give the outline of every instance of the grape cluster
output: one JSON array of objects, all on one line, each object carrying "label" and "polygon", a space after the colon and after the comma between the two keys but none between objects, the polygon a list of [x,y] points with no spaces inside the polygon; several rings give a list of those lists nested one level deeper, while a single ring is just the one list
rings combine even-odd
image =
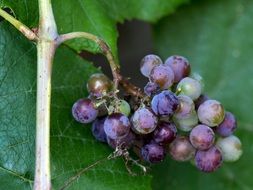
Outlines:
[{"label": "grape cluster", "polygon": [[98,141],[106,143],[113,149],[133,149],[141,159],[149,163],[155,163],[163,161],[166,155],[170,155],[172,159],[181,162],[191,161],[198,169],[204,172],[213,172],[221,166],[223,161],[232,162],[238,160],[242,153],[241,144],[240,140],[233,134],[237,127],[237,123],[234,115],[224,109],[222,105],[219,101],[211,99],[203,93],[203,82],[201,77],[196,74],[191,74],[191,68],[187,59],[181,56],[174,55],[169,57],[164,63],[158,56],[152,54],[145,56],[141,61],[140,72],[150,80],[143,89],[144,95],[138,98],[131,94],[120,98],[114,93],[115,89],[113,83],[108,77],[103,74],[99,73],[91,75],[87,84],[87,89],[89,93],[89,97],[80,99],[72,106],[72,114],[75,120],[84,124],[92,122],[92,134]]}]

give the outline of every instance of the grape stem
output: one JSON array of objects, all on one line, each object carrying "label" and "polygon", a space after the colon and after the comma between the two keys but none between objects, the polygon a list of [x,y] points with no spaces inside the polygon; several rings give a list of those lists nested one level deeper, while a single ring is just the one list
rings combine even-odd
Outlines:
[{"label": "grape stem", "polygon": [[0,8],[0,16],[1,16],[9,22],[17,29],[27,38],[32,41],[38,41],[38,36],[30,29],[24,24],[16,19],[11,15],[7,13],[7,12]]},{"label": "grape stem", "polygon": [[110,65],[114,81],[114,85],[116,91],[118,88],[119,81],[121,80],[121,75],[120,77],[119,71],[120,69],[119,64],[117,64],[111,51],[109,47],[106,42],[97,36],[89,33],[83,32],[70,32],[72,33],[63,34],[59,36],[57,41],[58,45],[68,40],[74,39],[77,38],[82,38],[90,40],[96,43],[99,47],[101,51],[106,57]]}]

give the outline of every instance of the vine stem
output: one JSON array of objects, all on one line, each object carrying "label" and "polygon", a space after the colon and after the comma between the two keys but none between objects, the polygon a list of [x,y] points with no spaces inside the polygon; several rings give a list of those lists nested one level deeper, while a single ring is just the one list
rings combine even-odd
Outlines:
[{"label": "vine stem", "polygon": [[30,40],[33,41],[37,41],[38,39],[37,35],[25,25],[6,12],[2,9],[0,7],[0,16],[1,16],[9,22],[16,28],[26,37]]},{"label": "vine stem", "polygon": [[52,9],[51,0],[39,0],[39,11],[40,15],[39,22],[39,29],[38,33],[39,39],[37,45],[37,92],[36,115],[36,160],[35,173],[34,190],[51,190],[50,158],[50,114],[51,92],[51,87],[52,65],[55,52],[57,46],[56,41],[58,36],[57,29]]}]

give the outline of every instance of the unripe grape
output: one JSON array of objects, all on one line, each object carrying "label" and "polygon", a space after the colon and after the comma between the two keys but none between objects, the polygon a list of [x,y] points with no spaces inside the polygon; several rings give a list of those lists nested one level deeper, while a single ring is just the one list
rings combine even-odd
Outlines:
[{"label": "unripe grape", "polygon": [[134,112],[134,113],[131,119],[132,124],[132,128],[136,133],[141,134],[147,134],[153,132],[157,126],[158,121],[157,117],[153,114],[151,110],[150,110],[146,108],[142,107],[138,109]]},{"label": "unripe grape", "polygon": [[216,132],[220,135],[224,137],[232,135],[232,133],[236,130],[237,126],[237,122],[235,117],[232,113],[228,112],[226,112],[225,115],[225,117],[222,123],[218,125],[217,129],[216,127]]},{"label": "unripe grape", "polygon": [[143,75],[147,77],[149,77],[150,73],[154,66],[162,64],[162,60],[157,55],[149,54],[151,55],[146,55],[141,61],[140,66],[140,70]]},{"label": "unripe grape", "polygon": [[178,129],[180,129],[182,131],[187,132],[191,131],[193,127],[195,127],[198,123],[198,117],[196,111],[193,111],[191,114],[184,118],[179,118],[173,117],[173,121],[174,121]]},{"label": "unripe grape", "polygon": [[173,159],[177,161],[187,161],[191,160],[194,156],[196,150],[195,149],[191,144],[188,138],[184,136],[179,136],[170,144],[169,148],[169,152]]},{"label": "unripe grape", "polygon": [[110,115],[106,118],[106,119],[104,123],[104,129],[107,136],[113,139],[118,139],[122,138],[128,134],[130,129],[131,124],[130,123],[129,119],[124,114],[118,113],[114,113]]},{"label": "unripe grape", "polygon": [[165,62],[165,66],[166,65],[170,66],[173,71],[175,75],[174,82],[178,82],[183,78],[189,75],[191,70],[189,62],[186,58],[185,58],[181,56],[175,55],[174,56],[170,56]]},{"label": "unripe grape", "polygon": [[223,138],[219,138],[216,145],[220,148],[224,161],[229,162],[234,162],[238,160],[242,154],[242,147],[241,142],[239,138],[233,135]]},{"label": "unripe grape", "polygon": [[195,79],[189,78],[191,77],[187,77],[185,78],[184,78],[178,83],[176,91],[177,91],[179,95],[184,95],[188,96],[193,100],[195,100],[201,95],[202,91],[202,87],[199,81]]},{"label": "unripe grape", "polygon": [[218,169],[222,164],[222,155],[220,150],[214,146],[213,145],[210,149],[206,150],[199,150],[196,152],[195,159],[195,164],[198,169],[204,172],[208,172],[206,173],[212,172]]},{"label": "unripe grape", "polygon": [[121,113],[127,116],[129,116],[129,115],[131,111],[130,105],[126,101],[121,99],[121,100],[116,101],[116,106],[115,104],[116,109],[115,107],[116,112]]},{"label": "unripe grape", "polygon": [[177,110],[179,103],[179,101],[177,97],[170,91],[166,90],[154,96],[151,102],[151,107],[155,114],[159,116],[170,116]]},{"label": "unripe grape", "polygon": [[161,89],[167,89],[173,85],[174,79],[174,75],[173,71],[169,66],[163,65],[160,65],[156,66],[152,69],[150,74],[149,77],[150,81],[154,83],[158,84]]},{"label": "unripe grape", "polygon": [[205,125],[196,125],[198,126],[194,127],[190,133],[190,140],[191,144],[197,149],[200,150],[206,150],[210,148],[213,144],[215,139],[215,135],[212,129],[209,127]]},{"label": "unripe grape", "polygon": [[207,100],[199,106],[198,111],[198,117],[201,123],[205,124],[211,127],[217,126],[218,125],[223,121],[225,116],[225,112],[223,107],[220,102],[219,102],[215,100]]},{"label": "unripe grape", "polygon": [[95,120],[98,114],[98,112],[95,106],[91,100],[86,98],[87,99],[80,99],[74,103],[73,107],[72,108],[72,114],[75,120],[79,122],[84,124],[89,123]]},{"label": "unripe grape", "polygon": [[177,131],[176,126],[172,123],[164,122],[160,122],[157,127],[153,134],[153,140],[157,143],[162,145],[171,143],[176,137]]},{"label": "unripe grape", "polygon": [[105,94],[111,90],[112,86],[112,81],[105,75],[101,73],[96,73],[91,75],[87,83],[87,89],[88,91],[92,96],[99,97]]},{"label": "unripe grape", "polygon": [[104,125],[105,117],[103,118],[99,118],[95,120],[92,124],[92,133],[95,138],[96,139],[101,142],[107,142],[107,138],[106,134],[104,130]]},{"label": "unripe grape", "polygon": [[141,152],[141,154],[144,160],[151,163],[157,163],[163,161],[165,157],[165,151],[163,147],[155,143],[149,143],[142,147]]}]

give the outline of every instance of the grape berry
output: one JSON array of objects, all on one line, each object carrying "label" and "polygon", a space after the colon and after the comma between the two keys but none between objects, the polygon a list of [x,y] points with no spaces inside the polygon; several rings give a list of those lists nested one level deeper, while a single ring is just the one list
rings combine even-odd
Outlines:
[{"label": "grape berry", "polygon": [[98,141],[106,143],[116,151],[124,152],[121,156],[129,155],[128,149],[132,149],[141,160],[150,163],[157,163],[163,161],[167,155],[173,159],[180,162],[190,161],[194,160],[197,168],[201,171],[209,173],[215,171],[221,166],[223,162],[233,162],[239,159],[242,153],[241,143],[238,137],[233,135],[237,127],[236,117],[233,114],[225,110],[221,103],[216,100],[211,99],[203,93],[203,80],[198,74],[190,75],[191,68],[188,60],[181,56],[175,55],[168,58],[163,65],[162,59],[155,55],[151,54],[146,56],[141,60],[140,69],[142,74],[149,79],[143,90],[142,96],[139,91],[131,90],[131,94],[123,87],[125,91],[119,99],[118,89],[116,89],[113,82],[106,76],[100,73],[93,74],[87,82],[88,98],[79,99],[72,107],[72,115],[76,121],[83,124],[92,123],[92,134]]}]

